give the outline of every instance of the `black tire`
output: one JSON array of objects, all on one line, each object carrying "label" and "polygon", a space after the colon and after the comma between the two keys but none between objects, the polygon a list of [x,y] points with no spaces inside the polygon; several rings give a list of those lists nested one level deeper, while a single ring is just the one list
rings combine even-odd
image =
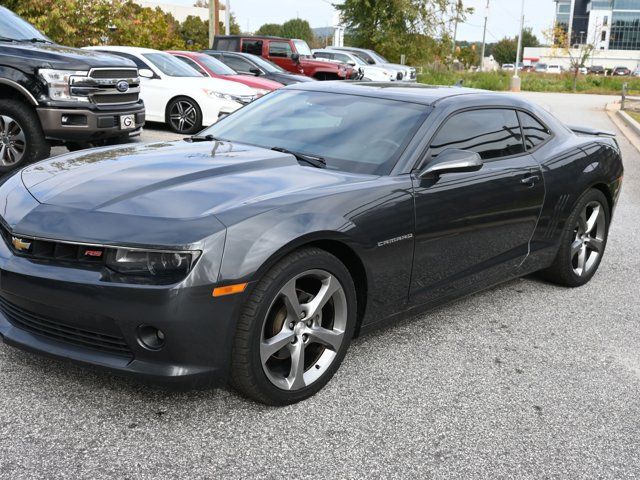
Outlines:
[{"label": "black tire", "polygon": [[[200,108],[196,101],[188,97],[177,97],[170,101],[166,110],[166,123],[173,132],[181,134],[193,134],[202,130],[202,124],[203,116]],[[194,109],[184,116],[184,124],[179,120],[173,119],[172,116],[180,114],[180,107],[184,113],[188,107]]]},{"label": "black tire", "polygon": [[18,161],[9,165],[5,165],[4,162],[0,162],[0,173],[5,173],[24,166],[28,164],[47,158],[50,154],[50,145],[46,138],[38,117],[34,109],[29,105],[19,100],[7,99],[0,99],[0,116],[11,118],[17,125],[24,135],[24,148]]},{"label": "black tire", "polygon": [[[230,385],[243,395],[261,403],[277,406],[292,404],[310,397],[323,388],[338,369],[346,353],[355,329],[357,304],[355,286],[348,270],[336,257],[325,251],[317,248],[304,248],[287,256],[268,271],[251,292],[245,304],[238,322],[233,348],[230,379]],[[346,301],[346,321],[342,342],[336,350],[332,361],[315,381],[297,390],[285,390],[275,385],[265,372],[261,359],[261,345],[264,329],[273,306],[283,286],[299,275],[317,269],[328,272],[336,278],[343,290]],[[303,370],[305,375],[313,371],[313,365]]]},{"label": "black tire", "polygon": [[[547,269],[540,272],[541,276],[547,280],[560,285],[573,288],[583,286],[591,280],[597,271],[605,252],[610,222],[610,205],[605,195],[597,189],[591,189],[580,197],[566,223],[562,233],[560,246],[553,264]],[[574,268],[575,257],[572,253],[572,246],[575,242],[579,242],[579,232],[577,231],[581,214],[593,203],[601,204],[604,224],[601,229],[603,233],[599,250],[599,254],[589,269],[582,274],[578,274]]]}]

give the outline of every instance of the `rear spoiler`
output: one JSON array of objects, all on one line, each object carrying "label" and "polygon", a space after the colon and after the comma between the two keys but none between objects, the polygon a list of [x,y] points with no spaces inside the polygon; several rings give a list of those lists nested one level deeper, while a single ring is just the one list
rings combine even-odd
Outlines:
[{"label": "rear spoiler", "polygon": [[579,135],[583,135],[604,137],[608,137],[615,138],[616,134],[612,132],[587,127],[569,126],[568,127],[570,130]]}]

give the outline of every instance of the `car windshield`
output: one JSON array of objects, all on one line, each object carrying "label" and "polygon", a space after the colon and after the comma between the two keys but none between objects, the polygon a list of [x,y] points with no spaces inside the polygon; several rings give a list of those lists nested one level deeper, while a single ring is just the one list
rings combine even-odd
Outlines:
[{"label": "car windshield", "polygon": [[215,74],[220,75],[237,75],[237,72],[232,69],[225,64],[218,60],[208,55],[203,54],[196,57],[197,62],[198,62],[209,69]]},{"label": "car windshield", "polygon": [[281,90],[268,95],[252,103],[202,132],[219,139],[269,148],[276,147],[311,156],[323,158],[326,162],[327,168],[355,173],[382,175],[389,173],[413,136],[429,113],[429,107],[420,104],[355,95],[293,90]]},{"label": "car windshield", "polygon": [[165,75],[173,77],[203,77],[200,73],[194,69],[168,53],[159,52],[157,53],[147,53],[142,55],[161,71]]},{"label": "car windshield", "polygon": [[372,51],[368,51],[369,55],[373,57],[376,61],[378,63],[390,63],[387,59],[377,53],[378,52]]},{"label": "car windshield", "polygon": [[11,11],[5,8],[0,6],[0,40],[35,41],[51,43],[50,39],[44,35],[34,27],[17,15]]},{"label": "car windshield", "polygon": [[306,56],[312,56],[312,53],[306,41],[302,40],[293,40],[293,42],[296,48],[296,50],[299,55]]},{"label": "car windshield", "polygon": [[286,71],[277,65],[270,61],[266,60],[259,56],[251,55],[251,61],[256,64],[261,68],[270,73],[285,73]]}]

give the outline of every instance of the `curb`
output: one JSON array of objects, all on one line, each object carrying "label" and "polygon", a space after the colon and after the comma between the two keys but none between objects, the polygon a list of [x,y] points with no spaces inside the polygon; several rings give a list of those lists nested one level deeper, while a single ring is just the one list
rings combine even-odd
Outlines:
[{"label": "curb", "polygon": [[640,123],[639,123],[631,117],[625,112],[620,110],[615,113],[634,133],[640,137]]}]

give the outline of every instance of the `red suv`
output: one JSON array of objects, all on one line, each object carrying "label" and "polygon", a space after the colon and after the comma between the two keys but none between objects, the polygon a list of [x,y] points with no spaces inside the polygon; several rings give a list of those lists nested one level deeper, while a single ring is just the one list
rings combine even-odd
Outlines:
[{"label": "red suv", "polygon": [[301,74],[320,80],[341,80],[357,78],[358,72],[348,65],[314,60],[310,48],[304,40],[265,36],[243,36],[234,35],[230,36],[217,36],[214,41],[213,50],[241,52],[261,56],[273,62],[292,73]]}]

